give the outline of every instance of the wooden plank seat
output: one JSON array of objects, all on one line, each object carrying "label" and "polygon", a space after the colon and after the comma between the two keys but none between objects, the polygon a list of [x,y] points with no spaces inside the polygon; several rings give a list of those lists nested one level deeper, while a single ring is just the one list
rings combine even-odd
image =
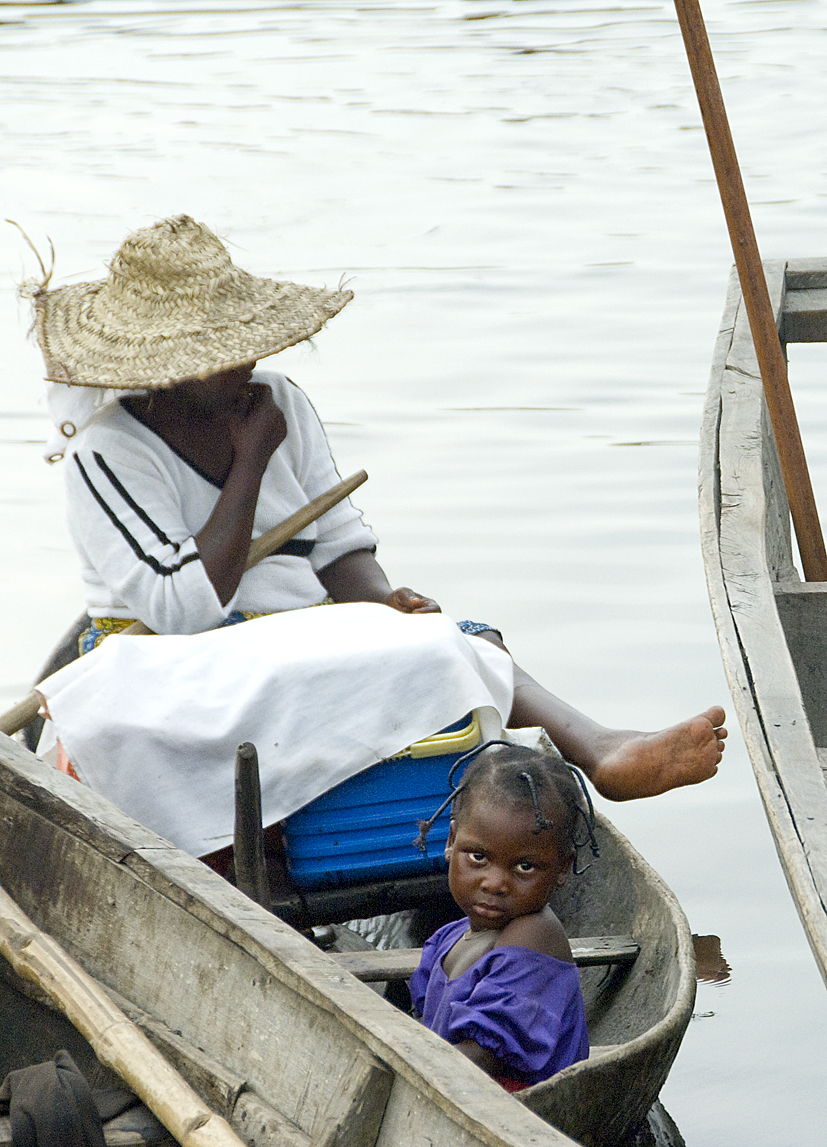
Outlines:
[{"label": "wooden plank seat", "polygon": [[[421,947],[412,949],[366,950],[339,953],[333,952],[328,953],[340,968],[347,971],[363,982],[377,982],[409,979],[419,963],[422,951]],[[639,945],[630,936],[601,936],[570,939],[574,960],[578,967],[605,965],[631,965],[640,951]]]}]

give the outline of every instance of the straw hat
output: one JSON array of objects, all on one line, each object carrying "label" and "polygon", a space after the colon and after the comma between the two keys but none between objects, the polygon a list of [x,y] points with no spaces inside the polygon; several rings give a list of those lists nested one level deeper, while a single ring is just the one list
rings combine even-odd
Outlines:
[{"label": "straw hat", "polygon": [[255,277],[235,267],[225,246],[207,227],[182,214],[130,234],[113,259],[108,278],[47,291],[44,286],[34,294],[35,326],[50,381],[97,388],[140,389],[166,387],[185,379],[205,377],[275,353],[311,337],[353,297],[351,291],[334,291]]}]

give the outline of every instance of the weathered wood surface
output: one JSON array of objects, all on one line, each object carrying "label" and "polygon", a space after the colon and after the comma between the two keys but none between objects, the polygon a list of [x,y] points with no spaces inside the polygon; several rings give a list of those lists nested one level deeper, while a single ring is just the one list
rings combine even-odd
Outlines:
[{"label": "weathered wood surface", "polygon": [[750,212],[699,0],[674,0],[696,90],[729,233],[752,344],[762,380],[762,390],[774,435],[805,577],[809,581],[827,580],[827,555],[790,388],[785,353],[778,335],[776,313],[757,245]]},{"label": "weathered wood surface", "polygon": [[37,928],[0,886],[0,951],[20,976],[34,981],[65,1014],[91,1045],[99,1060],[118,1074],[172,1133],[183,1147],[243,1147],[224,1119],[212,1111],[79,964],[69,956],[54,939]]},{"label": "weathered wood surface", "polygon": [[245,742],[237,748],[235,767],[235,815],[233,849],[233,861],[236,886],[246,895],[262,906],[269,907],[271,897],[264,853],[264,839],[262,818],[260,778],[257,753],[254,744]]},{"label": "weathered wood surface", "polygon": [[[701,434],[700,475],[701,534],[708,587],[726,674],[782,866],[822,974],[827,977],[827,795],[816,743],[827,739],[827,717],[824,709],[827,663],[817,655],[824,646],[823,631],[817,634],[827,584],[800,582],[791,553],[789,515],[750,335],[742,309],[737,277],[733,274],[713,363]],[[827,338],[827,313],[816,306],[827,306],[827,261],[810,260],[765,265],[779,329],[787,341]]]},{"label": "weathered wood surface", "polygon": [[332,1116],[352,1077],[354,1062],[366,1053],[377,1057],[393,1077],[378,1143],[410,1147],[560,1145],[570,1140],[521,1107],[444,1042],[392,1008],[365,985],[339,970],[323,952],[206,869],[74,782],[47,768],[8,740],[0,748],[0,812],[8,829],[0,840],[0,877],[25,911],[50,932],[101,982],[128,995],[132,1003],[245,1079],[245,1089],[264,1100],[315,1143],[325,1140]]},{"label": "weathered wood surface", "polygon": [[[331,957],[338,966],[363,982],[373,982],[409,979],[419,964],[422,948],[409,949],[367,950],[331,953]],[[641,948],[631,937],[590,937],[569,939],[574,961],[579,967],[602,966],[633,963]]]},{"label": "weathered wood surface", "polygon": [[16,703],[0,716],[0,733],[11,735],[23,728],[37,717],[40,706],[40,700],[35,691],[31,691],[22,701]]},{"label": "weathered wood surface", "polygon": [[[631,967],[583,969],[583,988],[593,1041],[609,1051],[513,1098],[447,1044],[398,1011],[302,937],[206,869],[75,782],[43,765],[13,742],[0,737],[0,877],[25,912],[60,941],[91,975],[149,1018],[145,1029],[213,1108],[218,1108],[248,1143],[279,1141],[290,1147],[327,1143],[351,1147],[559,1147],[575,1138],[586,1144],[612,1144],[645,1113],[658,1093],[688,1023],[694,997],[694,968],[688,926],[670,893],[608,823],[599,824],[602,859],[561,891],[554,905],[571,934],[633,936],[642,949]],[[208,1097],[205,1078],[215,1079]]]},{"label": "weathered wood surface", "polygon": [[[553,1078],[519,1093],[519,1100],[554,1123],[564,1118],[567,1131],[576,1139],[589,1142],[589,1122],[600,1109],[599,1142],[617,1144],[628,1127],[630,1109],[647,1110],[653,1103],[660,1073],[672,1065],[695,999],[695,965],[689,929],[670,891],[611,825],[600,821],[600,859],[580,878],[570,878],[552,899],[552,905],[571,936],[630,935],[640,944],[640,952],[631,965],[583,967],[581,973],[591,1044],[608,1049],[585,1067],[572,1066]],[[592,1071],[598,1074],[599,1090],[588,1082]]]}]

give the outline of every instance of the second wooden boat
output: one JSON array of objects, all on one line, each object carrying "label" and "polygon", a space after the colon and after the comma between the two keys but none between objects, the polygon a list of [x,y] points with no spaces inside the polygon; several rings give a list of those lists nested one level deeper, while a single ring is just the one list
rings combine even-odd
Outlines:
[{"label": "second wooden boat", "polygon": [[[790,516],[738,276],[733,272],[715,352],[702,428],[700,458],[700,502],[702,542],[707,582],[726,674],[780,860],[822,976],[827,980],[827,731],[827,583],[803,582],[796,568],[790,530]],[[765,263],[765,275],[783,344],[827,341],[827,259]]]}]

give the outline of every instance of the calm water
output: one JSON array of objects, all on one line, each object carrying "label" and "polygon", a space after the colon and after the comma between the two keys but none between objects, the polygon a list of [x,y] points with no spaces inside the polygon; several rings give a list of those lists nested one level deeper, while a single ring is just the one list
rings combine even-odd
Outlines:
[{"label": "calm water", "polygon": [[[383,540],[381,555],[392,579],[425,589],[455,616],[478,616],[501,625],[517,658],[554,689],[604,722],[657,728],[727,697],[701,571],[695,501],[697,436],[702,399],[731,257],[673,9],[665,0],[449,0],[245,2],[115,0],[21,6],[0,2],[1,215],[18,220],[42,252],[55,241],[58,280],[97,277],[127,230],[184,210],[231,238],[238,263],[252,271],[331,285],[347,274],[357,298],[315,343],[281,355],[284,368],[307,389],[326,422],[344,473],[365,466],[372,478],[358,498]],[[720,936],[732,980],[699,986],[697,1012],[663,1096],[690,1147],[821,1143],[826,1115],[827,999],[784,885],[740,738],[734,730],[722,772],[711,784],[609,813],[674,888],[696,933]],[[823,142],[827,5],[823,0],[706,1],[705,10],[764,257],[816,256],[827,252],[827,180]],[[0,530],[3,538],[0,706],[22,695],[56,636],[81,609],[81,591],[62,519],[61,475],[39,460],[45,432],[39,355],[24,338],[28,317],[14,286],[36,268],[17,231],[0,223]],[[827,505],[827,416],[818,359],[799,349],[792,363],[817,492]]]}]

